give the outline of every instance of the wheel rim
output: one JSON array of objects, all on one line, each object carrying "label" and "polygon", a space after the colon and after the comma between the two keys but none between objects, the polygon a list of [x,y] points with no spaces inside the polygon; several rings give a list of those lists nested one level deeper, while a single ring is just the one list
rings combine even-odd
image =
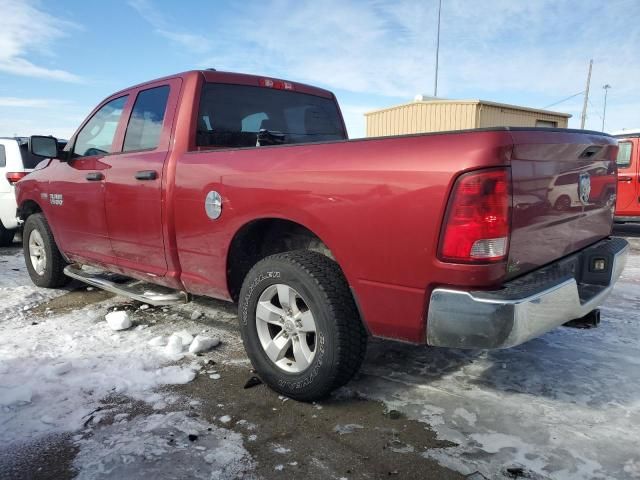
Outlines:
[{"label": "wheel rim", "polygon": [[33,230],[30,234],[28,243],[29,249],[29,253],[31,264],[35,272],[39,275],[44,275],[46,267],[46,253],[42,236],[37,230]]},{"label": "wheel rim", "polygon": [[276,284],[268,287],[261,294],[256,307],[256,328],[261,345],[268,358],[281,370],[291,373],[301,373],[311,365],[316,353],[316,323],[307,302],[296,290],[285,284]]}]

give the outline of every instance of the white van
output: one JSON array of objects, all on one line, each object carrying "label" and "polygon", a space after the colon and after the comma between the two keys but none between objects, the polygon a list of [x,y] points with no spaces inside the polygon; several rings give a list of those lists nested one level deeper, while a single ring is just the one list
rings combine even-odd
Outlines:
[{"label": "white van", "polygon": [[14,184],[35,168],[37,164],[41,162],[42,158],[31,155],[28,150],[28,137],[14,137],[12,138],[0,138],[0,247],[8,246],[12,244],[18,225],[16,214],[17,206],[14,191]]}]

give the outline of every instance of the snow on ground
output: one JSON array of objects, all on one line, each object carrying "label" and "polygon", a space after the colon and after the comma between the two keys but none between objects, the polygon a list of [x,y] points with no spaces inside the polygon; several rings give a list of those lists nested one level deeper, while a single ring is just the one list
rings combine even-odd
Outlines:
[{"label": "snow on ground", "polygon": [[23,256],[21,252],[17,252],[10,255],[0,256],[0,319],[9,316],[18,317],[23,316],[22,312],[45,301],[67,292],[63,290],[48,290],[35,287],[31,281],[26,270]]},{"label": "snow on ground", "polygon": [[[0,344],[0,443],[3,448],[13,448],[52,434],[83,432],[74,438],[80,451],[75,463],[81,478],[95,478],[98,474],[112,478],[129,478],[145,463],[145,472],[170,473],[199,478],[236,478],[252,464],[238,434],[186,417],[188,412],[174,411],[168,414],[162,410],[179,408],[182,401],[177,395],[164,392],[160,387],[190,382],[203,364],[197,356],[178,354],[168,355],[164,348],[148,345],[149,339],[181,328],[177,321],[159,325],[139,325],[129,330],[114,332],[105,321],[106,311],[120,300],[113,300],[86,307],[64,314],[29,315],[22,305],[31,306],[66,292],[45,290],[34,287],[25,272],[22,255],[0,256],[2,272],[0,276],[0,326],[2,333]],[[114,395],[143,402],[159,413],[150,416],[118,417],[117,408],[104,408],[104,401]],[[185,428],[199,434],[197,445],[185,438]],[[176,446],[167,447],[167,436],[170,432],[175,436]],[[101,425],[110,416],[118,420],[112,425]],[[179,455],[181,462],[172,460]]]},{"label": "snow on ground", "polygon": [[123,419],[116,423],[100,429],[91,437],[81,442],[82,447],[75,461],[75,465],[80,473],[77,478],[81,480],[107,476],[114,479],[128,479],[140,477],[141,473],[138,458],[145,458],[144,478],[167,478],[167,473],[179,473],[178,478],[203,479],[237,478],[251,466],[242,447],[242,436],[238,433],[215,427],[198,419],[189,417],[183,412],[171,412],[137,417],[130,421]]},{"label": "snow on ground", "polygon": [[377,342],[372,345],[361,377],[349,387],[368,397],[384,401],[388,406],[432,426],[440,438],[454,442],[459,446],[424,452],[425,456],[467,474],[478,471],[492,480],[509,467],[521,467],[529,478],[575,479],[640,479],[640,254],[636,248],[618,285],[602,310],[601,328],[587,331],[561,328],[513,349],[488,352],[412,347]]},{"label": "snow on ground", "polygon": [[[440,438],[454,442],[457,446],[426,451],[422,454],[463,473],[479,472],[492,479],[507,477],[506,468],[519,468],[530,479],[640,479],[640,241],[635,240],[635,250],[620,282],[602,310],[602,327],[586,331],[558,329],[514,349],[488,352],[426,348],[373,340],[362,375],[347,387],[367,397],[377,399],[434,429]],[[103,319],[108,309],[120,300],[112,300],[63,314],[35,315],[27,309],[64,292],[35,289],[24,271],[22,255],[0,255],[0,445],[16,445],[52,434],[73,432],[79,452],[74,463],[81,478],[129,478],[141,471],[157,476],[233,478],[249,474],[253,464],[239,435],[191,416],[184,399],[164,391],[163,386],[188,382],[200,369],[199,358],[188,354],[169,354],[163,345],[151,346],[148,341],[190,329],[188,334],[216,335],[237,351],[241,345],[237,330],[201,331],[203,325],[187,320],[205,314],[234,323],[234,314],[205,305],[175,307],[160,315],[158,323],[139,324],[144,315],[135,315],[132,329],[114,332]],[[124,412],[106,400],[114,396],[132,399],[146,405],[147,411]],[[358,424],[337,425],[335,434],[348,435],[358,430]],[[232,418],[221,408],[218,418],[224,427]],[[229,361],[247,363],[245,357]]]}]

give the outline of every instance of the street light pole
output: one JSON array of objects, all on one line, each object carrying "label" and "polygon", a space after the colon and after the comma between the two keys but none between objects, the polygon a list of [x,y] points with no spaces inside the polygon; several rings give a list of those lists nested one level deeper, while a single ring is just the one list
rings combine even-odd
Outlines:
[{"label": "street light pole", "polygon": [[438,12],[437,33],[436,55],[435,62],[435,76],[434,93],[434,97],[437,97],[438,83],[438,79],[439,57],[440,33],[441,15],[442,0],[439,0]]},{"label": "street light pole", "polygon": [[608,89],[613,88],[608,84],[604,84],[603,88],[605,92],[604,100],[604,104],[602,120],[602,130],[604,133],[605,125],[606,110],[607,102],[607,97]]}]

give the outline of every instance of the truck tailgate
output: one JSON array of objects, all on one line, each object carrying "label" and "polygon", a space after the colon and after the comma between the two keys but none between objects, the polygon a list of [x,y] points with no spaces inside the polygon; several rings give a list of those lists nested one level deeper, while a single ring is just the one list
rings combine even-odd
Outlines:
[{"label": "truck tailgate", "polygon": [[579,250],[609,235],[611,231],[616,191],[616,167],[617,141],[611,137],[593,132],[565,130],[512,130],[514,145],[511,162],[513,189],[512,232],[508,263],[508,278],[513,278]]}]

